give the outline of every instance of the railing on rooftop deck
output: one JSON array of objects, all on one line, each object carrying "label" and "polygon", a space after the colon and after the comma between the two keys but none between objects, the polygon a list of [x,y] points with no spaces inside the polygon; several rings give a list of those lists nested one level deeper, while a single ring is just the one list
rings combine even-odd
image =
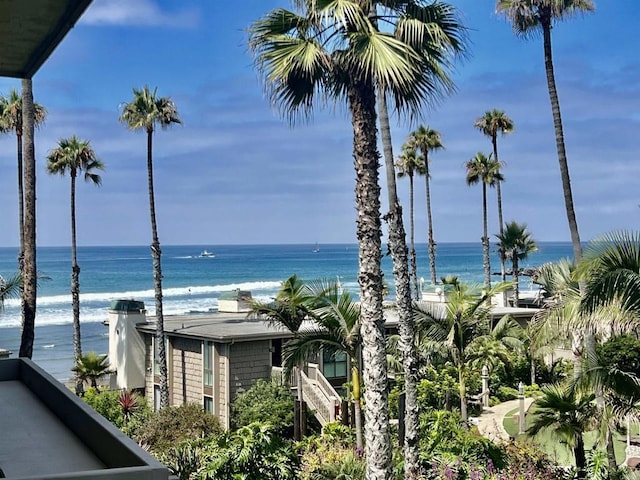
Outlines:
[{"label": "railing on rooftop deck", "polygon": [[[304,401],[307,403],[322,426],[336,420],[336,414],[341,402],[339,395],[322,373],[317,364],[307,364],[308,373],[301,372],[302,389]],[[272,371],[274,375],[283,376],[283,369],[280,367],[273,367]],[[294,368],[289,382],[293,385],[296,385],[296,368]]]}]

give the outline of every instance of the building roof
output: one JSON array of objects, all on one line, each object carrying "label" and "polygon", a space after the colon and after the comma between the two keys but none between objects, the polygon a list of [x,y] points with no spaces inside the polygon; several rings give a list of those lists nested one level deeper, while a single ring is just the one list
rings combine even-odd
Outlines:
[{"label": "building roof", "polygon": [[[202,313],[164,316],[164,328],[167,335],[195,338],[204,338],[224,343],[262,339],[283,338],[291,336],[288,330],[271,327],[263,320],[247,318],[247,313],[215,313]],[[149,317],[147,323],[138,324],[137,330],[148,333],[155,333],[155,317]]]},{"label": "building roof", "polygon": [[31,78],[59,44],[93,0],[0,0],[0,76],[23,78]]}]

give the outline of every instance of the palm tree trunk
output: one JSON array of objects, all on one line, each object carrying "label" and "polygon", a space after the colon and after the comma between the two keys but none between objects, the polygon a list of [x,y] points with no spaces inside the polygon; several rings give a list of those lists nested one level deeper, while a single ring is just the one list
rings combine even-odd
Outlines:
[{"label": "palm tree trunk", "polygon": [[[502,204],[501,186],[501,182],[499,179],[496,183],[497,197],[498,216],[499,228],[499,232],[501,238],[504,232],[504,226]],[[504,252],[500,251],[501,271],[501,281],[504,282],[506,281],[506,273],[505,262],[506,260]],[[493,134],[491,139],[492,143],[494,159],[499,164],[497,144],[497,134]],[[504,294],[506,299],[506,292]]]},{"label": "palm tree trunk", "polygon": [[161,250],[157,230],[155,207],[152,154],[152,142],[153,130],[149,128],[147,141],[148,145],[147,151],[148,183],[150,213],[152,232],[152,241],[151,248],[153,265],[156,318],[156,328],[155,337],[158,344],[158,349],[160,373],[160,409],[169,407],[168,374],[166,349],[164,329],[163,308],[162,273],[161,264]]},{"label": "palm tree trunk", "polygon": [[489,291],[491,287],[489,248],[487,208],[487,199],[486,184],[482,179],[483,209],[483,235],[482,239],[483,253],[484,279],[486,291]]},{"label": "palm tree trunk", "polygon": [[18,268],[22,274],[24,262],[24,202],[23,159],[23,149],[22,126],[22,122],[18,122],[16,126],[17,148],[17,159],[18,181],[18,195],[19,199],[18,203],[19,209],[19,241],[20,241],[18,257]]},{"label": "palm tree trunk", "polygon": [[22,92],[24,155],[24,183],[25,187],[24,198],[25,209],[24,228],[24,249],[23,288],[21,305],[22,315],[22,331],[19,357],[32,358],[35,331],[35,324],[37,293],[36,233],[36,170],[34,136],[34,109],[32,85],[32,79],[22,79]]},{"label": "palm tree trunk", "polygon": [[512,272],[514,284],[514,307],[518,307],[519,297],[519,263],[517,253],[514,249],[512,256],[512,266],[513,272]]},{"label": "palm tree trunk", "polygon": [[466,386],[464,374],[463,370],[459,365],[458,369],[459,379],[459,387],[460,403],[461,415],[463,422],[467,422],[468,418],[467,407]]},{"label": "palm tree trunk", "polygon": [[377,93],[378,109],[380,117],[381,135],[384,154],[389,203],[389,212],[384,217],[389,226],[389,249],[391,253],[396,291],[396,302],[399,318],[399,329],[403,359],[403,367],[405,379],[405,439],[404,443],[405,475],[406,480],[417,478],[419,467],[418,439],[419,415],[417,397],[417,366],[414,340],[415,328],[412,311],[411,289],[409,275],[406,240],[406,235],[403,223],[402,209],[397,197],[396,180],[386,99],[379,89]]},{"label": "palm tree trunk", "polygon": [[411,282],[413,284],[414,292],[414,296],[416,300],[420,300],[420,293],[418,285],[417,272],[417,263],[415,247],[415,229],[414,198],[414,179],[413,174],[409,174],[410,192],[410,242]]},{"label": "palm tree trunk", "polygon": [[437,280],[436,273],[436,246],[433,235],[433,225],[431,208],[430,189],[430,183],[429,160],[425,152],[425,180],[426,202],[428,225],[428,242],[429,256],[431,280],[431,284],[436,284]]},{"label": "palm tree trunk", "polygon": [[367,79],[353,79],[347,90],[354,135],[354,165],[356,176],[357,237],[359,242],[359,266],[358,281],[360,286],[362,351],[364,369],[363,376],[365,391],[365,437],[367,468],[366,475],[368,480],[386,480],[391,477],[391,444],[390,440],[385,341],[385,329],[382,304],[381,238],[380,191],[378,180],[379,156],[377,151],[375,97],[373,85]]},{"label": "palm tree trunk", "polygon": [[577,473],[577,478],[582,479],[586,478],[586,473],[585,469],[586,465],[586,459],[584,443],[583,439],[582,434],[578,433],[576,436],[574,451]]},{"label": "palm tree trunk", "polygon": [[608,466],[612,471],[616,471],[618,468],[618,463],[617,463],[615,450],[612,432],[610,427],[607,427],[606,438],[606,446],[608,462]]},{"label": "palm tree trunk", "polygon": [[582,250],[576,217],[574,209],[568,164],[565,147],[562,122],[559,101],[556,87],[552,57],[551,34],[551,21],[549,17],[548,21],[543,22],[543,33],[544,55],[545,68],[555,130],[556,144],[561,177],[563,189],[566,211],[573,247],[574,255],[574,259],[576,263],[580,261],[582,257]]},{"label": "palm tree trunk", "polygon": [[[80,320],[79,279],[80,269],[77,263],[76,232],[75,198],[76,184],[76,171],[72,170],[70,174],[71,180],[71,247],[72,275],[71,288],[73,319],[73,333],[74,355],[75,365],[78,365],[82,355],[81,342]],[[82,396],[83,390],[83,382],[77,374],[76,377],[75,393]]]}]

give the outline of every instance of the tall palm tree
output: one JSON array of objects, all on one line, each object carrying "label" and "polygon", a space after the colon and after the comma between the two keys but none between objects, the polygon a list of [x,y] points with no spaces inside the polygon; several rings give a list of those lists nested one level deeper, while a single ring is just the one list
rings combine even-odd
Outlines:
[{"label": "tall palm tree", "polygon": [[527,430],[528,435],[536,435],[544,430],[549,430],[560,440],[573,449],[577,472],[577,478],[585,478],[586,459],[583,434],[593,423],[595,411],[595,395],[561,385],[548,385],[542,389],[543,396],[536,400],[536,408],[531,425]]},{"label": "tall palm tree", "polygon": [[[496,109],[485,112],[483,116],[476,119],[474,126],[482,132],[483,134],[491,139],[493,152],[493,157],[502,167],[503,163],[499,160],[497,144],[497,136],[499,132],[503,135],[510,133],[514,130],[514,123],[503,111]],[[498,211],[499,235],[503,235],[503,216],[501,186],[501,180],[496,183]],[[501,253],[501,281],[506,281],[505,262],[505,257]]]},{"label": "tall palm tree", "polygon": [[574,257],[577,263],[582,258],[582,250],[576,217],[574,209],[568,164],[566,153],[562,121],[553,65],[551,37],[551,31],[554,24],[577,14],[593,11],[595,9],[593,0],[497,0],[496,6],[497,12],[502,14],[512,22],[514,33],[524,38],[529,38],[542,32],[544,53],[544,59],[549,95],[554,123],[557,151],[567,216],[573,247]]},{"label": "tall palm tree", "polygon": [[[269,325],[278,328],[284,328],[296,336],[304,320],[313,318],[312,308],[316,295],[308,285],[294,274],[284,281],[274,301],[268,303],[257,301],[251,301],[248,316],[266,320]],[[304,419],[305,412],[303,407],[304,403],[303,388],[301,374],[303,365],[301,361],[296,367],[296,382],[298,398],[300,405],[300,416],[299,423],[301,430],[305,424]]]},{"label": "tall palm tree", "polygon": [[[272,102],[278,104],[289,119],[295,120],[297,114],[310,115],[316,95],[333,100],[346,100],[350,110],[354,136],[353,149],[356,177],[357,237],[359,241],[359,275],[362,323],[366,417],[367,476],[371,479],[387,478],[391,471],[384,321],[382,313],[381,235],[375,97],[376,87],[396,100],[395,108],[399,111],[418,112],[437,90],[438,85],[430,73],[438,56],[428,57],[420,52],[428,28],[424,28],[427,8],[410,2],[379,1],[380,10],[372,11],[371,2],[363,0],[346,0],[339,2],[294,2],[298,10],[275,9],[251,26],[249,33],[249,45],[256,58],[256,65],[263,76]],[[388,27],[383,33],[376,29],[378,19]]]},{"label": "tall palm tree", "polygon": [[[405,478],[412,479],[416,477],[419,469],[418,448],[418,422],[416,355],[413,339],[415,334],[413,319],[408,257],[402,211],[397,195],[393,152],[386,96],[385,90],[378,87],[376,91],[380,128],[388,190],[389,211],[384,217],[389,226],[389,235],[388,248],[391,253],[395,283],[402,351],[406,401],[404,451]],[[432,96],[435,101],[440,96],[453,92],[454,87],[448,72],[454,59],[463,55],[466,49],[466,39],[465,30],[454,6],[440,2],[434,2],[423,6],[425,25],[424,34],[420,46],[420,50],[427,60],[428,71],[435,85],[439,85]],[[378,4],[374,3],[370,8],[370,16],[376,26],[377,19],[372,14]],[[410,41],[412,39],[404,35],[404,31],[398,30],[395,35]],[[378,3],[383,9],[386,2],[382,1]]]},{"label": "tall palm tree", "polygon": [[[73,331],[74,353],[75,362],[78,363],[82,355],[80,323],[80,285],[79,281],[80,271],[77,261],[76,232],[76,179],[79,174],[83,174],[84,180],[97,186],[101,186],[101,177],[95,170],[104,170],[104,165],[96,156],[88,141],[81,140],[74,136],[59,140],[58,147],[51,151],[47,157],[47,171],[51,174],[57,174],[63,176],[68,172],[71,182],[70,196],[71,220],[71,252],[72,274],[71,288],[73,319]],[[78,378],[76,384],[76,394],[82,394],[82,380]]]},{"label": "tall palm tree", "polygon": [[498,242],[498,248],[501,256],[510,260],[512,265],[512,274],[514,286],[514,306],[518,306],[519,296],[519,261],[526,259],[529,254],[538,250],[537,244],[528,231],[526,224],[519,224],[515,221],[506,223],[500,234],[496,235]]},{"label": "tall palm tree", "polygon": [[422,155],[423,167],[419,174],[424,175],[425,179],[426,204],[428,224],[428,243],[431,279],[432,284],[436,284],[436,245],[433,235],[433,227],[431,207],[430,182],[430,175],[429,164],[430,162],[429,153],[444,148],[441,138],[440,132],[434,130],[427,126],[421,125],[414,131],[410,135],[410,141],[415,147],[419,149]]},{"label": "tall palm tree", "polygon": [[19,357],[32,358],[35,331],[35,323],[37,296],[36,230],[36,170],[34,136],[35,122],[36,118],[33,97],[33,90],[32,79],[22,79],[23,134],[24,152],[23,176],[24,182],[24,216],[23,261],[21,268],[23,283],[21,308],[22,312],[22,330]]},{"label": "tall palm tree", "polygon": [[424,334],[424,338],[440,346],[447,352],[456,368],[458,373],[461,415],[464,422],[468,419],[467,408],[466,377],[472,356],[473,350],[470,346],[480,338],[490,332],[489,324],[491,307],[487,301],[492,295],[503,292],[510,284],[500,283],[490,289],[479,292],[477,288],[461,284],[450,293],[446,304],[425,302],[414,309],[417,327]]},{"label": "tall palm tree", "polygon": [[360,374],[361,368],[360,355],[362,343],[361,332],[360,305],[353,301],[349,292],[339,292],[337,286],[333,284],[315,299],[316,305],[313,310],[315,327],[302,331],[283,347],[284,364],[289,368],[307,360],[311,356],[320,352],[332,355],[339,353],[345,353],[349,359],[351,366],[352,392],[355,414],[357,447],[362,448],[363,444],[361,418]]},{"label": "tall palm tree", "polygon": [[[0,132],[15,132],[17,141],[17,167],[19,207],[19,233],[20,249],[18,258],[19,268],[22,269],[22,265],[24,254],[24,202],[23,163],[23,119],[22,96],[13,88],[7,97],[0,96]],[[44,123],[47,113],[44,107],[36,103],[33,104],[34,118],[34,125],[36,128]]]},{"label": "tall palm tree", "polygon": [[124,105],[120,119],[130,130],[144,130],[147,134],[147,156],[148,190],[152,235],[151,249],[153,262],[156,317],[156,332],[155,337],[158,347],[160,370],[160,407],[165,409],[169,404],[168,377],[163,313],[161,251],[158,235],[155,208],[152,147],[153,133],[158,124],[163,130],[176,123],[181,123],[175,104],[170,98],[157,96],[157,88],[152,91],[147,85],[140,89],[133,89],[134,98],[131,102]]},{"label": "tall palm tree", "polygon": [[491,287],[491,274],[490,267],[488,227],[487,212],[487,186],[493,187],[495,184],[503,179],[498,163],[493,159],[491,153],[488,157],[479,151],[474,157],[466,163],[466,183],[470,186],[481,182],[482,188],[483,222],[483,234],[482,239],[483,253],[484,279],[485,287],[488,291]]},{"label": "tall palm tree", "polygon": [[420,295],[417,276],[417,266],[415,246],[415,227],[414,204],[414,177],[416,173],[422,169],[422,163],[417,154],[416,149],[409,144],[402,145],[402,152],[395,163],[398,170],[398,178],[406,177],[409,179],[410,231],[410,244],[409,251],[410,273],[411,283],[413,284],[415,299],[418,300]]}]

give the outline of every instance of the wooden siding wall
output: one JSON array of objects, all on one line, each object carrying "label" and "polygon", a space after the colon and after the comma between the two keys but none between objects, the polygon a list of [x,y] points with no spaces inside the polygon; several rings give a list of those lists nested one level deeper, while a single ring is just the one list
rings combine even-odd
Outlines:
[{"label": "wooden siding wall", "polygon": [[177,337],[171,337],[172,353],[170,373],[171,377],[170,396],[170,405],[180,405],[188,402],[203,405],[203,372],[202,341],[200,340]]},{"label": "wooden siding wall", "polygon": [[230,345],[229,359],[230,363],[229,373],[230,377],[229,385],[230,391],[230,399],[232,402],[238,391],[246,391],[259,379],[269,380],[271,376],[271,363],[270,340],[259,340],[261,341],[239,342]]}]

